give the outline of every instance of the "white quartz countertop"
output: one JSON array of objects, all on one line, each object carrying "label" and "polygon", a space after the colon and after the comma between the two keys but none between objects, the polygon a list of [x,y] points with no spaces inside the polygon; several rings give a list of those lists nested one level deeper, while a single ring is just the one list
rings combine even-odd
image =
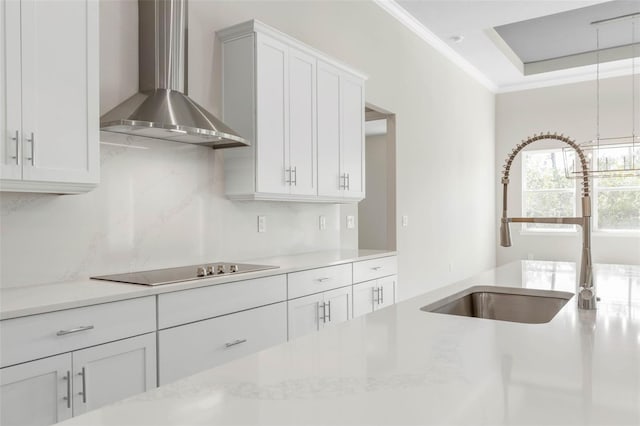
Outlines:
[{"label": "white quartz countertop", "polygon": [[[394,255],[395,251],[371,250],[335,250],[247,260],[236,260],[240,263],[252,263],[279,266],[275,269],[235,275],[227,275],[172,284],[149,286],[111,282],[86,278],[73,281],[0,289],[0,320],[61,310],[146,296],[194,288],[283,274],[303,270]],[[169,265],[168,267],[184,265]]]},{"label": "white quartz countertop", "polygon": [[575,267],[573,263],[522,261],[507,265],[367,315],[249,356],[69,420],[62,425],[236,425],[240,424],[315,425],[361,424],[396,425],[412,424],[429,425],[640,425],[640,266],[596,265],[594,272],[600,302],[597,311],[579,311],[573,297],[548,324],[524,324],[422,312],[421,307],[474,285],[491,285],[575,292]]}]

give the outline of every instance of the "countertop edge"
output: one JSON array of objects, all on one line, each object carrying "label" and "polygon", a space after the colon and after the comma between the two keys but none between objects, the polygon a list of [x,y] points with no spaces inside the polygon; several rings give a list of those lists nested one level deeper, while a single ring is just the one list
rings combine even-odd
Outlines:
[{"label": "countertop edge", "polygon": [[381,250],[374,253],[357,254],[355,249],[353,254],[337,259],[321,260],[313,260],[314,256],[320,258],[324,257],[329,258],[340,256],[342,252],[337,250],[305,253],[247,260],[252,263],[265,263],[277,259],[285,260],[289,264],[278,268],[232,276],[218,277],[207,280],[198,280],[155,286],[148,286],[97,280],[86,278],[70,281],[56,282],[19,287],[12,287],[0,289],[0,297],[4,298],[12,293],[16,294],[21,293],[20,298],[28,298],[30,291],[37,292],[45,290],[54,292],[57,288],[61,291],[68,291],[74,288],[88,290],[88,286],[101,286],[103,291],[109,289],[114,293],[94,296],[89,295],[73,300],[54,302],[47,304],[34,304],[34,306],[11,309],[0,308],[0,321],[41,314],[144,297],[180,291],[280,275],[302,271],[393,256],[399,253],[394,250]]}]

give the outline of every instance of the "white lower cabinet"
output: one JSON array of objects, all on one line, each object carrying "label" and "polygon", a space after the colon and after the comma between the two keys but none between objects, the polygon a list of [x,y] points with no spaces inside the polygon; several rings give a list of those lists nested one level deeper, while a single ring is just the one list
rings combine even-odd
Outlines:
[{"label": "white lower cabinet", "polygon": [[156,386],[156,365],[155,332],[144,335],[130,338],[89,348],[0,369],[0,425],[49,425],[65,419],[145,391]]},{"label": "white lower cabinet", "polygon": [[288,338],[292,339],[347,320],[351,318],[351,286],[349,286],[287,301],[288,303]]},{"label": "white lower cabinet", "polygon": [[159,383],[162,385],[249,354],[286,341],[287,337],[286,320],[287,314],[285,301],[275,304],[162,330],[158,334],[159,358]]},{"label": "white lower cabinet", "polygon": [[395,303],[395,291],[397,276],[394,275],[353,285],[353,318],[358,317]]},{"label": "white lower cabinet", "polygon": [[0,369],[0,424],[5,425],[20,426],[24,425],[37,426],[49,425],[66,419],[72,416],[71,402],[67,399],[71,393],[71,388],[69,380],[71,373],[71,354],[64,354],[5,368]]}]

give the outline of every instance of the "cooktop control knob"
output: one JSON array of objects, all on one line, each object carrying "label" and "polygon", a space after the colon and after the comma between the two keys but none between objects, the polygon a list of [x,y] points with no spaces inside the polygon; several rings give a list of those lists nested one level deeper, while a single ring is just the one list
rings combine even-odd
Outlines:
[{"label": "cooktop control knob", "polygon": [[206,268],[203,266],[201,266],[197,268],[197,276],[200,277],[206,276],[207,274]]},{"label": "cooktop control knob", "polygon": [[217,274],[223,274],[227,271],[225,271],[225,266],[224,264],[221,264],[217,265]]},{"label": "cooktop control knob", "polygon": [[234,273],[238,272],[239,269],[237,264],[231,264],[229,267],[229,271],[230,273]]},{"label": "cooktop control knob", "polygon": [[214,270],[214,266],[212,265],[206,267],[206,274],[209,275],[214,275],[215,271]]}]

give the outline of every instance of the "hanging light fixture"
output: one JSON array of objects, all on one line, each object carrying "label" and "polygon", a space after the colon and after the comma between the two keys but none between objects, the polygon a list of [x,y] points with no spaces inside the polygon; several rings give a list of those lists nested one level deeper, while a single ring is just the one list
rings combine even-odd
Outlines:
[{"label": "hanging light fixture", "polygon": [[[640,92],[636,84],[637,74],[636,66],[637,58],[640,54],[637,32],[640,27],[640,12],[628,15],[596,21],[591,23],[595,28],[596,39],[596,135],[594,139],[579,145],[589,161],[589,168],[588,173],[590,177],[617,177],[640,176],[640,135],[636,126],[640,112],[636,105],[636,92]],[[630,25],[631,43],[627,46],[631,51],[631,109],[630,113],[631,121],[631,134],[626,136],[606,137],[601,137],[600,130],[600,57],[601,49],[600,30],[603,25]],[[571,178],[581,178],[583,172],[580,168],[576,168],[575,160],[572,161],[573,149],[563,149],[566,177]]]}]

